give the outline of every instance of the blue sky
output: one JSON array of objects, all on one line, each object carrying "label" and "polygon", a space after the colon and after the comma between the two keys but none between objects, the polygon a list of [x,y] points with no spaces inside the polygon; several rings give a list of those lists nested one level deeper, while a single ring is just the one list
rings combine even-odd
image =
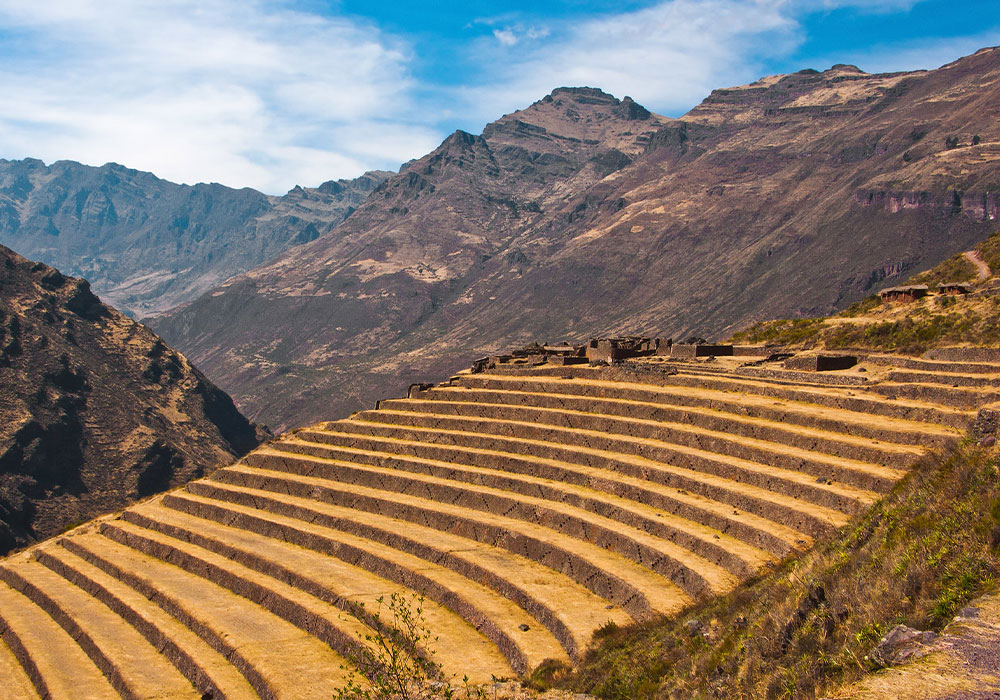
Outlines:
[{"label": "blue sky", "polygon": [[478,133],[487,122],[531,103],[561,85],[592,85],[621,97],[627,94],[656,112],[679,117],[716,87],[746,83],[765,75],[851,62],[870,72],[933,68],[985,46],[1000,44],[1000,19],[996,0],[681,0],[555,0],[548,2],[366,2],[359,0],[48,0],[43,3],[0,1],[0,158],[75,159],[96,166],[113,160],[178,182],[214,181],[281,194],[296,184],[315,185],[330,178],[353,177],[370,168],[390,168],[430,150],[456,127]]}]

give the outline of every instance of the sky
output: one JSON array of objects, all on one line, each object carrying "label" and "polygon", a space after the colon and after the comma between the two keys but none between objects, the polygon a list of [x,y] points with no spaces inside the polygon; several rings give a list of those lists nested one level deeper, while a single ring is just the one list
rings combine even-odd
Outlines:
[{"label": "sky", "polygon": [[601,0],[427,1],[297,0],[0,0],[0,158],[70,159],[93,165],[115,162],[181,183],[214,182],[280,195],[296,185],[315,186],[329,179],[356,177],[370,168],[397,169],[401,163],[429,152],[456,128],[476,133],[499,116],[527,106],[560,86],[593,86],[621,97],[629,95],[652,111],[680,117],[715,88],[748,83],[762,76],[849,62],[869,72],[935,68],[986,46],[1000,45],[998,0]]}]

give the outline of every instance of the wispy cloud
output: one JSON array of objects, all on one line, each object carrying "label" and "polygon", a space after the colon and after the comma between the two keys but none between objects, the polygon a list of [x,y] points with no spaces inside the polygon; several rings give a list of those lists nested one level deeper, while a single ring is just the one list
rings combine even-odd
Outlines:
[{"label": "wispy cloud", "polygon": [[50,0],[40,3],[0,0],[0,54],[6,42],[17,46],[0,64],[0,155],[31,155],[48,160],[66,158],[96,164],[114,160],[183,182],[209,180],[280,193],[295,184],[316,184],[328,178],[356,175],[369,165],[391,165],[426,152],[440,140],[440,133],[413,116],[410,46],[372,26],[351,20],[296,11],[284,3],[262,0]]},{"label": "wispy cloud", "polygon": [[504,46],[513,46],[518,42],[518,38],[511,29],[494,29],[493,32],[494,37]]},{"label": "wispy cloud", "polygon": [[[888,72],[938,68],[985,47],[1000,45],[1000,27],[994,29],[982,31],[966,36],[925,39],[917,39],[901,44],[871,46],[863,50],[843,53],[836,58],[836,62],[847,62],[855,64],[867,72]],[[820,64],[833,62],[833,58],[828,56],[820,60]]]},{"label": "wispy cloud", "polygon": [[793,50],[802,39],[800,28],[787,3],[780,0],[669,0],[637,11],[599,16],[559,27],[544,41],[511,49],[517,37],[499,38],[501,46],[479,45],[477,60],[484,65],[496,66],[478,86],[462,89],[467,105],[486,118],[524,106],[562,85],[602,87],[621,96],[627,94],[650,107],[667,113],[692,107],[714,88],[738,80],[758,78],[765,58]]}]

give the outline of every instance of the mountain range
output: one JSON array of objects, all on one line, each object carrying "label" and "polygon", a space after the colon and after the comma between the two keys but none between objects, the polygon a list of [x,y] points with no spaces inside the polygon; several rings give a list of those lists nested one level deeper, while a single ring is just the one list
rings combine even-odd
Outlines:
[{"label": "mountain range", "polygon": [[963,251],[993,233],[1000,210],[1000,50],[986,49],[932,71],[868,74],[850,65],[766,77],[751,84],[713,91],[702,103],[677,120],[657,115],[627,97],[619,99],[594,88],[559,88],[529,107],[497,119],[477,135],[457,131],[432,152],[400,169],[273,197],[214,185],[176,186],[114,165],[94,170],[66,162],[46,168],[36,161],[2,164],[0,241],[90,277],[98,294],[146,320],[232,395],[247,415],[280,429],[343,415],[405,390],[410,382],[446,376],[475,356],[533,341],[575,340],[626,332],[668,337],[719,337],[766,317],[824,315]]},{"label": "mountain range", "polygon": [[216,184],[179,185],[112,163],[97,168],[62,160],[48,166],[36,159],[15,161],[0,160],[0,241],[28,257],[43,260],[68,274],[86,277],[103,300],[135,317],[152,316],[189,301],[231,277],[270,260],[292,246],[313,240],[323,231],[346,218],[389,173],[373,171],[353,180],[328,181],[316,188],[297,187],[282,197],[268,196],[249,188],[235,189]]},{"label": "mountain range", "polygon": [[765,78],[750,85],[716,91],[679,120],[656,116],[629,98],[620,100],[594,88],[562,88],[523,110],[502,117],[477,135],[456,131],[434,151],[376,187],[364,205],[335,227],[152,323],[233,394],[251,417],[283,428],[368,407],[377,397],[401,393],[409,382],[447,375],[474,356],[531,341],[583,340],[592,335],[628,332],[671,337],[717,337],[764,317],[823,315],[970,247],[996,228],[1000,187],[1000,51],[988,49],[933,71],[869,75],[850,65]]}]

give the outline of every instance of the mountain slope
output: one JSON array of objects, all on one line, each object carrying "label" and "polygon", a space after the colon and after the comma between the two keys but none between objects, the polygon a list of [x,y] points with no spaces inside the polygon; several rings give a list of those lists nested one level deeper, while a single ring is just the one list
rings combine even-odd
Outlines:
[{"label": "mountain slope", "polygon": [[149,330],[102,303],[90,292],[87,281],[66,277],[53,268],[29,261],[0,245],[0,552],[55,534],[69,524],[85,520],[196,477],[247,452],[259,442],[253,426],[236,410],[230,398]]},{"label": "mountain slope", "polygon": [[179,185],[111,163],[98,168],[63,160],[46,167],[41,161],[28,159],[20,161],[0,160],[0,242],[73,274],[87,277],[104,300],[136,316],[153,315],[190,300],[232,276],[269,260],[289,248],[316,238],[322,230],[345,219],[389,173],[372,172],[350,181],[331,181],[311,190],[297,187],[282,197],[270,197],[248,188],[236,190],[216,184]]},{"label": "mountain slope", "polygon": [[765,316],[819,315],[862,297],[877,286],[929,267],[987,237],[1000,206],[1000,132],[993,116],[1000,107],[1000,51],[985,50],[935,71],[871,76],[849,66],[766,78],[748,86],[718,91],[680,120],[669,120],[590,88],[560,89],[535,104],[489,125],[479,137],[457,131],[436,150],[382,185],[348,220],[316,240],[227,283],[156,324],[157,330],[191,355],[254,416],[290,426],[364,407],[375,397],[401,391],[409,380],[451,371],[478,353],[523,342],[626,331],[662,335],[718,335]]}]

